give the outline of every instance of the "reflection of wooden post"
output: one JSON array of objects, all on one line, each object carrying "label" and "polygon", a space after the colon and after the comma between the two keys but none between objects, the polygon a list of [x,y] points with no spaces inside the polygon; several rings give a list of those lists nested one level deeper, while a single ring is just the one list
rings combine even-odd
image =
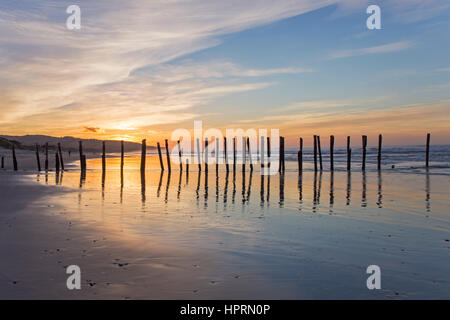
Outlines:
[{"label": "reflection of wooden post", "polygon": [[350,139],[351,139],[349,135],[347,138],[347,170],[350,171],[351,169],[351,154]]},{"label": "reflection of wooden post", "polygon": [[61,145],[60,143],[57,144],[58,148],[58,151],[60,159],[60,162],[61,170],[64,171],[64,165],[63,156],[62,152]]},{"label": "reflection of wooden post", "polygon": [[58,152],[55,152],[55,172],[58,173],[59,173],[60,169],[60,161],[59,157]]},{"label": "reflection of wooden post", "polygon": [[197,156],[198,166],[198,170],[200,173],[202,169],[201,168],[201,154],[200,141],[198,137],[196,141],[197,149]]},{"label": "reflection of wooden post", "polygon": [[366,154],[367,140],[367,136],[363,135],[362,138],[362,156],[362,170],[365,170],[366,168]]},{"label": "reflection of wooden post", "polygon": [[13,143],[12,147],[13,163],[14,171],[17,171],[18,169],[17,161],[16,156],[15,147]]},{"label": "reflection of wooden post", "polygon": [[334,171],[334,137],[332,134],[330,137],[330,170],[333,171]]},{"label": "reflection of wooden post", "polygon": [[121,162],[120,166],[122,172],[123,171],[124,165],[124,142],[122,139],[121,144]]},{"label": "reflection of wooden post", "polygon": [[318,136],[314,135],[314,143],[313,141],[314,145],[314,171],[317,172],[317,144],[317,137]]},{"label": "reflection of wooden post", "polygon": [[229,172],[228,154],[227,151],[227,139],[228,138],[224,137],[224,155],[226,167],[226,172]]},{"label": "reflection of wooden post", "polygon": [[322,156],[321,147],[320,136],[317,136],[317,142],[319,157],[320,170],[322,171],[323,169],[323,165]]},{"label": "reflection of wooden post", "polygon": [[250,167],[250,171],[253,172],[253,168],[252,155],[251,151],[250,140],[248,136],[247,138],[247,143],[248,149],[249,159]]},{"label": "reflection of wooden post", "polygon": [[430,142],[431,134],[429,133],[427,134],[426,149],[426,166],[428,169],[429,165],[429,156],[430,146]]},{"label": "reflection of wooden post", "polygon": [[36,146],[36,157],[38,170],[40,173],[41,169],[40,160],[39,151],[39,147],[37,143]]},{"label": "reflection of wooden post", "polygon": [[183,170],[182,159],[181,147],[180,144],[180,140],[177,141],[178,148],[178,152],[180,164],[180,172],[184,171]]},{"label": "reflection of wooden post", "polygon": [[160,144],[161,143],[157,142],[157,146],[158,152],[160,163],[161,171],[164,171],[164,168],[162,156]]},{"label": "reflection of wooden post", "polygon": [[142,140],[141,151],[141,165],[140,167],[141,175],[144,171],[145,173],[146,165],[146,139],[144,139]]},{"label": "reflection of wooden post", "polygon": [[378,150],[377,165],[377,169],[380,170],[381,168],[381,160],[382,144],[382,136],[380,133],[379,137]]},{"label": "reflection of wooden post", "polygon": [[105,172],[106,170],[106,148],[105,141],[103,141],[102,144],[102,171]]},{"label": "reflection of wooden post", "polygon": [[45,171],[48,171],[49,166],[48,157],[48,143],[46,143],[45,146]]},{"label": "reflection of wooden post", "polygon": [[300,148],[298,152],[298,170],[300,174],[303,170],[303,140],[301,137],[299,141],[299,146]]},{"label": "reflection of wooden post", "polygon": [[166,155],[167,161],[168,171],[170,174],[171,170],[171,163],[169,151],[168,141],[166,138],[165,140]]}]

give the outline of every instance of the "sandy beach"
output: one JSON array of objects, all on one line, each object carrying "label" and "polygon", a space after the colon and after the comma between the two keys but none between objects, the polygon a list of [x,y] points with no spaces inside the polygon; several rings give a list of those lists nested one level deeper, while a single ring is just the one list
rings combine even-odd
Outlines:
[{"label": "sandy beach", "polygon": [[[307,171],[300,178],[296,172],[288,172],[283,176],[261,177],[258,172],[225,176],[225,172],[204,174],[171,172],[161,175],[157,167],[157,157],[148,156],[149,169],[143,183],[137,168],[138,158],[127,158],[127,168],[121,178],[117,158],[107,159],[107,173],[102,176],[100,159],[88,159],[88,172],[84,178],[75,170],[65,172],[61,175],[4,170],[0,174],[2,213],[0,220],[0,254],[6,258],[0,267],[1,297],[5,299],[77,299],[81,298],[134,299],[389,299],[449,298],[450,284],[448,273],[450,220],[446,191],[450,182],[448,176],[390,172],[352,172],[350,176],[345,172],[315,174]],[[82,274],[82,290],[67,290],[65,268],[72,264],[80,266]],[[382,268],[382,290],[368,290],[366,286],[366,267],[374,264]],[[288,163],[288,171],[295,169],[295,163]]]}]

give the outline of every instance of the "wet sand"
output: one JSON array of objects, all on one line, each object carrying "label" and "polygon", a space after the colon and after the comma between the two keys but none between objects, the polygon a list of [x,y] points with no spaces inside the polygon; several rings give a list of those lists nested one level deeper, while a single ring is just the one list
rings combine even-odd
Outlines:
[{"label": "wet sand", "polygon": [[[143,181],[137,169],[139,159],[127,159],[128,168],[121,177],[117,159],[108,159],[105,176],[99,169],[99,160],[88,160],[88,171],[85,177],[72,170],[56,177],[55,173],[23,176],[3,172],[0,177],[1,201],[3,208],[0,220],[0,254],[7,258],[1,267],[1,298],[43,298],[70,299],[74,298],[187,299],[342,299],[383,299],[450,298],[449,253],[449,202],[446,191],[450,185],[448,176],[385,172],[321,173],[305,172],[300,179],[297,173],[289,172],[284,176],[261,177],[258,172],[226,176],[222,170],[217,179],[212,165],[208,176],[195,172],[162,174],[156,169],[149,169]],[[65,265],[78,264],[82,271],[82,290],[67,291]],[[382,290],[368,290],[366,286],[366,267],[373,264],[380,265],[382,272]],[[157,168],[157,158],[151,157],[148,162],[150,168]]]}]

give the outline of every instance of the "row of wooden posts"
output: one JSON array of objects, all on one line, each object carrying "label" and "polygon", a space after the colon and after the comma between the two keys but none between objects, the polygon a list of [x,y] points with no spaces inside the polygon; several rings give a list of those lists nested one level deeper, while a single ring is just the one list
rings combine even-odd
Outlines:
[{"label": "row of wooden posts", "polygon": [[[314,171],[323,170],[323,165],[320,136],[314,135],[313,145],[314,167]],[[281,174],[285,172],[285,138],[281,135],[279,142],[279,166],[278,170]],[[245,172],[246,168],[246,154],[252,155],[249,137],[243,137],[242,164],[242,171]],[[61,146],[58,142],[55,157],[55,168],[57,172],[64,169],[64,164]],[[367,136],[362,135],[362,170],[366,170]],[[141,146],[141,159],[140,170],[144,173],[146,166],[146,140],[144,139]],[[298,163],[298,171],[303,172],[303,137],[299,140]],[[82,141],[79,142],[80,168],[82,172],[86,172],[86,156],[83,152]],[[334,147],[335,139],[332,134],[330,137],[330,171],[334,171]],[[377,169],[381,170],[381,164],[382,144],[383,138],[380,133],[378,140]],[[350,146],[350,135],[347,138],[347,170],[351,170],[351,164],[352,150]],[[261,153],[258,152],[258,161],[261,155],[261,167],[264,168],[265,164],[264,137],[261,137]],[[230,171],[227,148],[227,138],[225,137],[223,150],[225,159],[226,171]],[[429,167],[430,135],[428,132],[426,143],[426,157],[425,164],[427,168]],[[167,169],[171,173],[171,164],[168,144],[168,140],[165,138],[165,146],[167,161]],[[104,141],[102,143],[102,170],[106,171],[106,145]],[[165,171],[160,143],[157,141],[157,147],[161,171]],[[233,172],[236,172],[236,138],[233,138]],[[270,145],[270,137],[267,137],[267,166],[270,167],[271,150]],[[48,142],[45,145],[45,171],[49,170],[49,163],[48,158],[49,154]],[[219,139],[216,139],[216,173],[219,169]],[[182,151],[181,150],[180,141],[177,142],[180,167],[180,171],[183,171]],[[13,164],[14,170],[17,171],[18,167],[15,146],[12,146]],[[41,171],[41,166],[39,152],[39,147],[36,143],[36,158],[38,171]],[[124,163],[124,142],[121,140],[121,163],[120,167],[123,171]],[[204,161],[205,161],[204,170],[208,173],[208,154],[206,151]],[[198,170],[202,171],[201,160],[201,154],[197,151],[198,163]],[[250,155],[249,159],[250,171],[253,171],[252,157]],[[196,139],[197,150],[200,150],[200,140]],[[189,159],[186,159],[186,170],[189,171]],[[4,168],[4,157],[1,157],[1,168]],[[209,145],[208,139],[205,139],[205,150]]]}]

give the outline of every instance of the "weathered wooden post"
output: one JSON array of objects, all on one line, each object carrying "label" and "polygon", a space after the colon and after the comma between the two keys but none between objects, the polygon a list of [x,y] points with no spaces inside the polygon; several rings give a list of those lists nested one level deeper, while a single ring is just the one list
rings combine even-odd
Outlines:
[{"label": "weathered wooden post", "polygon": [[200,173],[202,169],[201,168],[201,154],[200,141],[198,137],[196,141],[197,149],[197,153],[198,169],[199,173]]},{"label": "weathered wooden post", "polygon": [[350,171],[351,169],[351,151],[350,138],[351,140],[350,136],[347,136],[347,171]]},{"label": "weathered wooden post", "polygon": [[208,148],[209,150],[209,145],[208,138],[205,138],[205,145],[204,154],[205,168],[205,172],[207,175],[208,171],[208,159],[209,153]]},{"label": "weathered wooden post", "polygon": [[426,165],[427,169],[429,166],[429,158],[430,146],[430,142],[431,134],[429,133],[427,133],[426,148]]},{"label": "weathered wooden post", "polygon": [[61,144],[59,143],[57,144],[58,148],[58,151],[60,159],[60,164],[62,172],[63,171],[65,170],[64,168],[64,164],[62,151]]},{"label": "weathered wooden post", "polygon": [[303,170],[303,140],[301,137],[299,140],[298,163],[298,168],[299,174],[301,174]]},{"label": "weathered wooden post", "polygon": [[330,137],[330,170],[333,171],[334,171],[334,137],[332,134]]},{"label": "weathered wooden post", "polygon": [[280,137],[282,138],[281,141],[282,141],[281,148],[281,159],[282,171],[280,172],[284,173],[285,171],[285,137]]},{"label": "weathered wooden post", "polygon": [[59,157],[58,152],[55,152],[55,171],[58,175],[60,171],[60,161]]},{"label": "weathered wooden post", "polygon": [[[81,171],[85,171],[84,160],[85,159],[83,153],[82,141],[79,141],[79,147],[80,163],[80,169]],[[48,152],[48,143],[46,146],[46,155]],[[47,167],[47,164],[46,165]]]},{"label": "weathered wooden post", "polygon": [[264,145],[264,136],[261,136],[260,149],[261,154],[260,158],[261,164],[260,162],[261,172],[263,171],[262,168],[264,168],[264,152],[265,154]]},{"label": "weathered wooden post", "polygon": [[45,146],[45,171],[48,171],[49,166],[48,155],[48,143],[46,143]]},{"label": "weathered wooden post", "polygon": [[278,172],[281,173],[282,171],[282,136],[279,136],[279,165]]},{"label": "weathered wooden post", "polygon": [[233,172],[236,172],[236,139],[237,138],[233,137]]},{"label": "weathered wooden post", "polygon": [[102,141],[102,171],[105,172],[106,170],[106,148],[105,141]]},{"label": "weathered wooden post", "polygon": [[145,174],[146,164],[146,139],[144,139],[142,140],[141,151],[141,164],[140,166],[141,176],[144,172]]},{"label": "weathered wooden post", "polygon": [[160,144],[161,143],[157,142],[157,146],[159,158],[161,171],[164,171],[164,168],[162,156]]},{"label": "weathered wooden post", "polygon": [[321,147],[320,136],[317,136],[317,141],[319,157],[320,171],[324,170],[323,169],[323,165],[322,156]]},{"label": "weathered wooden post", "polygon": [[382,144],[382,135],[380,134],[379,133],[378,150],[377,165],[377,169],[380,170],[381,168],[381,160]]},{"label": "weathered wooden post", "polygon": [[83,168],[82,170],[85,175],[87,167],[86,164],[86,155],[83,154],[82,157],[82,168]]},{"label": "weathered wooden post", "polygon": [[168,139],[165,139],[165,144],[166,154],[168,170],[169,174],[171,173],[171,164],[169,148],[168,143]]},{"label": "weathered wooden post", "polygon": [[36,150],[36,154],[37,166],[39,173],[41,170],[40,158],[39,153],[39,147],[37,143],[35,146]]},{"label": "weathered wooden post", "polygon": [[270,157],[271,159],[271,150],[270,137],[267,137],[267,154],[268,160],[267,158],[268,166],[269,169],[271,165]]},{"label": "weathered wooden post", "polygon": [[317,166],[317,137],[318,136],[314,135],[314,152],[313,150],[314,154],[314,170],[316,173],[318,169]]},{"label": "weathered wooden post", "polygon": [[122,139],[121,144],[121,162],[120,166],[122,172],[123,171],[124,165],[124,142]]},{"label": "weathered wooden post", "polygon": [[180,142],[180,140],[177,141],[178,148],[178,152],[180,164],[180,174],[183,171],[182,156]]},{"label": "weathered wooden post", "polygon": [[362,138],[362,170],[364,171],[366,168],[366,154],[367,140],[367,136],[363,135]]},{"label": "weathered wooden post", "polygon": [[226,169],[227,174],[229,171],[228,155],[227,148],[227,139],[228,138],[224,137],[224,154]]},{"label": "weathered wooden post", "polygon": [[248,154],[249,155],[250,171],[253,172],[253,168],[252,155],[251,151],[250,140],[248,136],[247,138]]},{"label": "weathered wooden post", "polygon": [[4,169],[4,156],[2,156],[1,159],[1,168]]},{"label": "weathered wooden post", "polygon": [[13,165],[14,171],[17,171],[18,170],[18,166],[16,156],[15,147],[13,143],[12,148],[13,161]]},{"label": "weathered wooden post", "polygon": [[216,148],[215,152],[216,164],[216,174],[218,174],[219,168],[219,140],[220,139],[216,138]]},{"label": "weathered wooden post", "polygon": [[246,138],[244,137],[242,137],[242,172],[246,173],[245,172],[246,160]]}]

